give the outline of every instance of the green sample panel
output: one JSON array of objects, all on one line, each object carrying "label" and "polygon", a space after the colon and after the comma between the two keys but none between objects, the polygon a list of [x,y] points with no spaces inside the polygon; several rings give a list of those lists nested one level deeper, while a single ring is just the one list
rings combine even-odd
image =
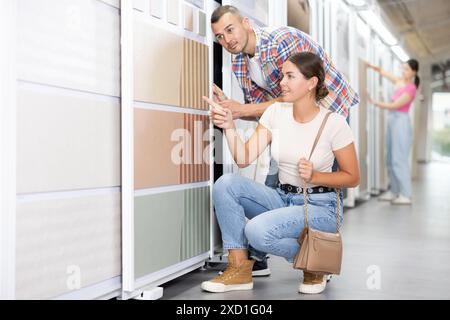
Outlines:
[{"label": "green sample panel", "polygon": [[135,275],[136,279],[171,266],[205,252],[209,251],[210,215],[210,187],[193,189],[146,196],[139,196],[135,198]]}]

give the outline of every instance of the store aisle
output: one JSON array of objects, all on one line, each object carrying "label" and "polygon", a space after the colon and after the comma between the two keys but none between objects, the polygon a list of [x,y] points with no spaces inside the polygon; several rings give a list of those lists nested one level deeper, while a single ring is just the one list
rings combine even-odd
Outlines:
[{"label": "store aisle", "polygon": [[426,165],[421,165],[419,177],[413,184],[413,206],[397,207],[385,202],[381,202],[374,198],[346,211],[343,230],[344,246],[344,259],[341,276],[334,277],[323,294],[311,296],[307,296],[296,293],[301,273],[293,269],[284,259],[272,256],[268,261],[273,274],[268,278],[254,278],[254,290],[249,291],[214,294],[203,292],[200,288],[200,283],[213,277],[222,266],[217,266],[203,271],[197,270],[164,285],[164,299],[253,299],[257,300],[274,299],[450,299],[450,176],[450,164],[433,163]]}]

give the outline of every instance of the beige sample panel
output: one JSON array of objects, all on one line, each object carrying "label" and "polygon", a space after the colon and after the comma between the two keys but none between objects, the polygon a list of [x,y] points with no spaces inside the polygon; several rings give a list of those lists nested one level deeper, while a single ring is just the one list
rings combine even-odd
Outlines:
[{"label": "beige sample panel", "polygon": [[[142,102],[185,107],[189,108],[207,110],[207,104],[202,100],[202,96],[209,96],[209,69],[208,65],[209,57],[208,47],[198,42],[183,38],[173,33],[152,26],[148,26],[143,22],[135,22],[135,76],[134,80],[135,90],[135,100]],[[158,50],[155,50],[155,43],[158,43]]]},{"label": "beige sample panel", "polygon": [[49,299],[73,291],[75,282],[73,276],[79,275],[79,283],[81,288],[99,283],[121,275],[121,225],[120,192],[110,194],[85,196],[62,199],[40,200],[24,203],[19,202],[17,206],[16,299]]},{"label": "beige sample panel", "polygon": [[20,85],[18,92],[17,133],[17,190],[18,194],[79,189],[89,189],[120,186],[120,100],[113,98],[105,98],[92,95],[80,95],[63,90],[53,89],[45,89],[39,86]]},{"label": "beige sample panel", "polygon": [[209,128],[209,121],[206,116],[195,116],[186,114],[153,110],[140,109],[136,108],[134,124],[135,128],[135,189],[144,189],[154,187],[200,182],[209,180],[209,167],[204,160],[202,155],[207,151],[208,142],[203,142],[203,136]]},{"label": "beige sample panel", "polygon": [[144,102],[168,105],[180,106],[181,78],[181,74],[183,59],[183,38],[175,34],[165,30],[148,25],[144,22],[140,21],[136,21],[134,27],[135,35],[134,44],[134,79],[135,95],[134,100]]}]

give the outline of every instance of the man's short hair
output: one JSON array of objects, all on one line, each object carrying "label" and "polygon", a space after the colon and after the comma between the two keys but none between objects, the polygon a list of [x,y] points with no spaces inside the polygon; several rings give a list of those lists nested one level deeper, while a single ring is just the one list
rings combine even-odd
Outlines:
[{"label": "man's short hair", "polygon": [[211,19],[211,24],[217,23],[220,19],[221,17],[227,13],[231,13],[233,15],[238,16],[242,21],[242,16],[240,12],[236,7],[229,5],[225,5],[217,8],[216,8],[212,14]]}]

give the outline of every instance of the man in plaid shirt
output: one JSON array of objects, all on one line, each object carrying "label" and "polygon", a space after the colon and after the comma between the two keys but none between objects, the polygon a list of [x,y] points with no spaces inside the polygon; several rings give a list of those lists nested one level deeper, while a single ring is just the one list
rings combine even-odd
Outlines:
[{"label": "man in plaid shirt", "polygon": [[[227,98],[220,88],[213,86],[214,100],[222,106],[231,110],[234,119],[245,118],[259,118],[269,106],[275,102],[282,102],[280,83],[282,79],[282,64],[293,54],[299,52],[311,52],[321,57],[326,74],[325,83],[329,91],[329,95],[321,101],[322,105],[348,118],[348,109],[359,102],[359,97],[343,76],[334,66],[327,56],[324,50],[306,34],[294,28],[288,27],[282,27],[274,29],[252,27],[248,18],[243,18],[238,9],[232,6],[220,6],[213,13],[211,17],[212,30],[217,41],[229,52],[233,55],[232,62],[232,69],[244,94],[245,105]],[[249,248],[249,256],[256,261],[252,272],[253,276],[265,276],[270,275],[270,270],[267,265],[267,258],[265,253]],[[272,187],[276,187],[278,182],[277,167],[276,162],[272,161],[265,184]]]},{"label": "man in plaid shirt", "polygon": [[221,90],[215,85],[213,89],[215,100],[223,106],[232,109],[234,119],[260,117],[267,107],[277,101],[282,101],[280,83],[282,79],[282,66],[285,60],[294,53],[308,51],[316,54],[322,58],[326,75],[325,84],[331,93],[321,102],[324,106],[347,117],[349,108],[359,102],[359,97],[343,76],[334,66],[327,56],[324,50],[306,34],[299,30],[289,27],[282,27],[275,29],[262,29],[252,27],[248,19],[241,16],[237,8],[230,6],[221,6],[214,11],[211,18],[212,29],[216,39],[227,51],[233,54],[232,63],[233,71],[243,91],[245,99],[245,106],[235,101],[227,99]]}]

